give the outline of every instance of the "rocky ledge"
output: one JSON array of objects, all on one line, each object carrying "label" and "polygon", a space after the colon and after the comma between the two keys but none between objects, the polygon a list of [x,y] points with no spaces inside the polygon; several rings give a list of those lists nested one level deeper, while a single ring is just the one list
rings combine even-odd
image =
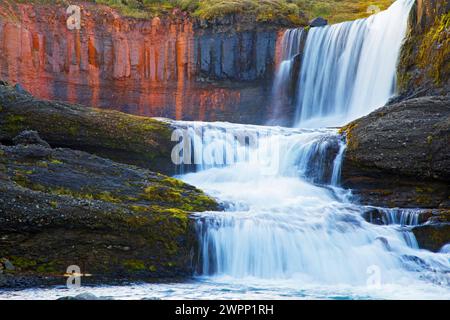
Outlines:
[{"label": "rocky ledge", "polygon": [[353,190],[356,198],[363,204],[384,207],[419,208],[432,209],[428,220],[413,229],[420,247],[436,251],[450,241],[450,222],[448,213],[450,208],[450,96],[430,96],[407,100],[380,108],[367,116],[354,121],[340,130],[346,135],[347,147],[342,172],[342,182],[344,186]]},{"label": "rocky ledge", "polygon": [[42,283],[52,283],[65,284],[64,275],[68,266],[79,265],[82,273],[92,275],[82,280],[90,282],[103,281],[109,282],[119,279],[154,279],[182,277],[192,274],[191,260],[197,244],[193,230],[193,222],[189,218],[190,212],[219,209],[217,203],[199,190],[178,180],[144,169],[114,162],[85,152],[62,148],[52,148],[35,133],[27,131],[14,139],[15,145],[0,145],[0,259],[0,286],[25,286]]},{"label": "rocky ledge", "polygon": [[24,130],[36,130],[52,147],[65,147],[85,151],[120,162],[139,166],[163,173],[174,174],[174,168],[170,156],[173,144],[170,139],[171,129],[168,124],[151,118],[135,116],[115,111],[104,110],[60,102],[37,99],[25,91],[20,85],[12,86],[0,80],[0,142],[7,144],[11,143],[13,138]]}]

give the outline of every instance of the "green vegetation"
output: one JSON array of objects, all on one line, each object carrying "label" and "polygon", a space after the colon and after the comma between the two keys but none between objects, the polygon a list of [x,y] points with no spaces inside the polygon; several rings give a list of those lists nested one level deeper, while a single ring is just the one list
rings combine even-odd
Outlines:
[{"label": "green vegetation", "polygon": [[293,0],[292,2],[298,6],[301,12],[303,12],[310,18],[321,16],[328,20],[331,23],[335,23],[363,18],[367,17],[373,13],[373,9],[377,7],[381,10],[387,9],[395,0]]},{"label": "green vegetation", "polygon": [[419,67],[423,69],[428,69],[428,76],[433,79],[436,85],[440,85],[444,81],[448,80],[450,73],[450,39],[448,36],[448,31],[450,27],[450,12],[437,18],[433,26],[425,35],[419,50],[418,63]]},{"label": "green vegetation", "polygon": [[[252,15],[260,22],[270,22],[283,21],[298,25],[304,25],[307,20],[320,16],[328,19],[330,23],[334,23],[366,17],[372,13],[371,8],[377,7],[384,11],[395,0],[88,0],[97,4],[106,5],[115,9],[125,16],[137,18],[148,18],[170,14],[175,9],[181,10],[201,19],[210,20],[230,14],[239,14]],[[48,3],[67,5],[70,1],[62,0],[34,0],[30,1],[18,0],[14,2],[50,4]]]}]

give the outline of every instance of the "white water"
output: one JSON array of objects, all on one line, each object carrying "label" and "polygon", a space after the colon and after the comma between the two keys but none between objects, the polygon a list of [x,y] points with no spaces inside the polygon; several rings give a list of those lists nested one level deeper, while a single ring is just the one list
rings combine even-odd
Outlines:
[{"label": "white water", "polygon": [[285,32],[282,39],[282,44],[281,61],[276,72],[272,89],[272,107],[271,122],[276,123],[279,118],[283,116],[283,112],[285,107],[292,103],[293,98],[290,89],[293,79],[293,69],[295,64],[294,60],[301,50],[301,46],[305,33],[301,27],[297,29],[290,29]]},{"label": "white water", "polygon": [[308,127],[339,126],[359,117],[367,114],[377,108],[383,106],[395,92],[395,86],[396,68],[399,54],[406,30],[408,15],[414,0],[397,0],[390,8],[368,18],[317,28],[311,28],[308,33],[304,50],[296,96],[296,125],[302,127]]},{"label": "white water", "polygon": [[[189,132],[202,132],[210,148],[203,147],[205,160],[216,154],[223,155],[224,144],[212,143],[211,136],[221,142],[229,138],[229,132],[243,133],[259,132],[272,133],[262,137],[263,142],[253,148],[247,148],[247,153],[242,152],[243,146],[234,147],[234,163],[224,166],[214,167],[209,160],[209,169],[181,176],[185,181],[201,188],[227,204],[227,211],[197,214],[199,235],[201,246],[198,272],[204,276],[232,281],[239,279],[259,279],[274,283],[281,280],[288,280],[300,288],[306,285],[345,285],[363,287],[370,283],[371,272],[377,269],[384,284],[394,284],[404,281],[433,287],[433,283],[444,282],[446,287],[450,270],[449,254],[442,253],[437,254],[418,249],[415,239],[406,224],[418,224],[415,210],[384,209],[387,225],[379,226],[366,222],[362,216],[369,208],[360,206],[349,201],[349,192],[338,187],[341,156],[345,147],[335,130],[301,130],[226,124],[187,123],[204,129]],[[190,139],[199,143],[201,135]],[[178,125],[186,127],[186,122]]]}]

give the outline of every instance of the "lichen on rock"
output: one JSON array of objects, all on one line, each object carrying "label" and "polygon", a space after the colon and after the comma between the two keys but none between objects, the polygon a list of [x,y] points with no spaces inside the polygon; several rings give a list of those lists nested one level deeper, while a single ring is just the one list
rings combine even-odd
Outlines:
[{"label": "lichen on rock", "polygon": [[220,209],[217,202],[196,188],[176,179],[138,167],[122,164],[84,152],[63,148],[50,148],[41,144],[35,132],[35,144],[0,145],[0,234],[0,256],[11,262],[14,267],[3,271],[4,285],[18,286],[18,279],[24,285],[43,283],[65,283],[64,274],[69,265],[79,265],[83,273],[93,274],[85,282],[111,282],[129,279],[149,280],[153,279],[185,277],[191,275],[191,253],[197,247],[193,223],[190,217],[191,212]]}]

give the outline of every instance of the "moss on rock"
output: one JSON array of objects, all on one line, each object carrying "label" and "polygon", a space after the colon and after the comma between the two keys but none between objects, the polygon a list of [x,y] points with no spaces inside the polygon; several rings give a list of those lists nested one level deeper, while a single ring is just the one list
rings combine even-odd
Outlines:
[{"label": "moss on rock", "polygon": [[[189,217],[192,211],[217,210],[218,204],[201,191],[179,180],[136,167],[118,163],[83,152],[66,149],[55,149],[34,145],[24,145],[8,146],[0,145],[0,162],[4,169],[0,177],[0,248],[1,256],[10,260],[18,268],[11,272],[11,276],[33,279],[33,284],[44,279],[61,284],[65,283],[64,273],[69,265],[79,265],[83,273],[93,274],[85,282],[106,282],[130,279],[148,280],[158,278],[190,276],[191,272],[191,250],[197,247],[193,223]],[[46,158],[38,157],[44,149]]]},{"label": "moss on rock", "polygon": [[53,146],[58,146],[81,150],[124,163],[131,164],[170,174],[174,173],[174,166],[171,161],[170,154],[174,144],[171,140],[171,129],[169,124],[150,118],[131,115],[115,111],[103,110],[65,103],[47,101],[34,98],[30,95],[19,92],[13,87],[5,85],[0,85],[0,102],[3,106],[0,116],[0,141],[11,143],[12,139],[20,132],[24,130],[33,130],[38,131],[41,137]]}]

